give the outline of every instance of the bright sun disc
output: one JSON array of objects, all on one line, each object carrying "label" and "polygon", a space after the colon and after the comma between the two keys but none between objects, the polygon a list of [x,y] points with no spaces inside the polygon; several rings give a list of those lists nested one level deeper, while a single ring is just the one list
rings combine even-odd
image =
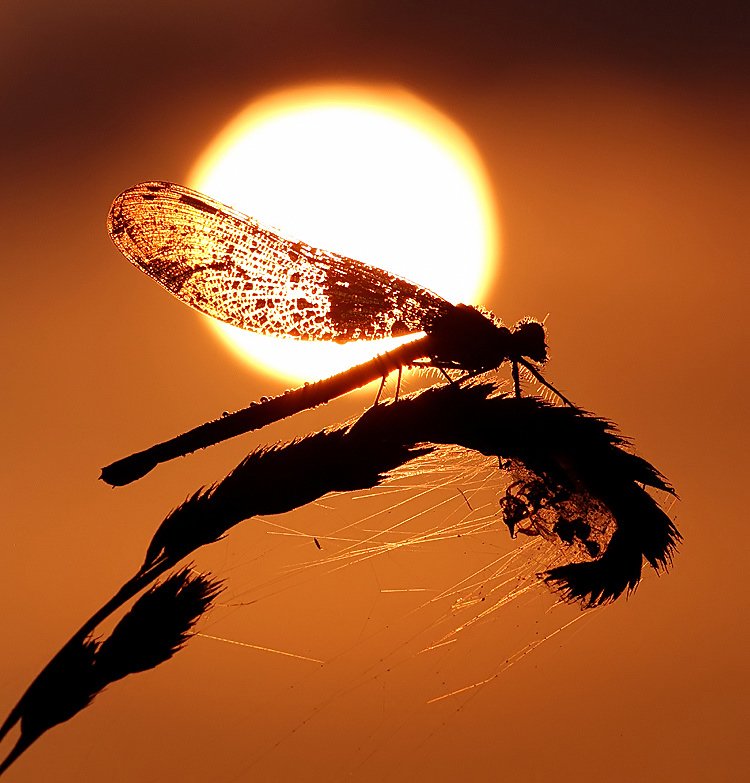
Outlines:
[{"label": "bright sun disc", "polygon": [[[475,302],[488,286],[498,247],[494,200],[480,159],[466,135],[448,118],[410,94],[400,90],[333,86],[321,86],[282,91],[253,102],[222,131],[200,158],[190,176],[190,185],[276,228],[286,236],[378,266],[428,288],[452,302]],[[354,342],[342,345],[266,337],[212,322],[231,346],[254,364],[292,380],[316,380],[352,366],[402,341]]]}]

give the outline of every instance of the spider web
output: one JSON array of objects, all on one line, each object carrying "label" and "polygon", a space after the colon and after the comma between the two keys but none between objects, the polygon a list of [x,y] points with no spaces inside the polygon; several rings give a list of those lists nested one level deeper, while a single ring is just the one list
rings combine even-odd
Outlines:
[{"label": "spider web", "polygon": [[[229,578],[229,597],[201,631],[213,639],[247,647],[249,668],[262,658],[287,660],[289,682],[269,696],[269,706],[290,697],[295,708],[261,732],[241,774],[278,775],[285,759],[299,751],[335,715],[348,708],[375,715],[358,734],[360,752],[330,754],[323,766],[328,772],[342,765],[348,774],[369,761],[385,743],[404,742],[404,752],[412,752],[449,722],[470,698],[567,626],[591,615],[561,602],[542,583],[538,574],[558,565],[591,560],[612,534],[612,522],[605,510],[583,497],[550,498],[536,483],[539,479],[517,463],[503,462],[455,447],[444,447],[403,468],[379,488],[357,494],[329,495],[316,505],[268,520],[249,535],[248,553],[265,537],[265,552],[219,566]],[[516,507],[500,512],[504,497],[525,504],[529,513],[521,520]],[[570,517],[586,520],[589,530],[561,528],[558,523]],[[511,522],[517,539],[509,537]]]}]

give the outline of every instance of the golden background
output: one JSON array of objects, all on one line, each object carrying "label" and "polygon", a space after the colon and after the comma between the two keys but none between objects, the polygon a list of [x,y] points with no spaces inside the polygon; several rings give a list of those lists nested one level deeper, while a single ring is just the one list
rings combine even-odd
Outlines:
[{"label": "golden background", "polygon": [[[320,80],[395,84],[409,89],[453,118],[474,140],[492,177],[501,211],[504,252],[501,276],[485,304],[508,320],[550,314],[551,380],[579,404],[613,420],[674,483],[682,499],[675,518],[685,538],[671,575],[657,580],[650,572],[637,593],[548,641],[473,696],[435,713],[422,696],[421,678],[445,676],[426,663],[407,677],[380,669],[375,680],[347,689],[389,650],[388,639],[356,648],[345,667],[301,668],[310,665],[199,638],[163,668],[116,684],[75,720],[48,733],[8,774],[7,781],[390,780],[735,781],[747,767],[747,410],[748,184],[747,21],[742,3],[578,3],[196,2],[56,3],[6,1],[0,10],[2,326],[2,479],[4,544],[0,552],[2,644],[0,703],[5,713],[58,646],[135,570],[157,521],[192,490],[221,476],[253,445],[302,433],[358,413],[370,400],[360,395],[162,469],[136,486],[115,491],[96,481],[100,465],[281,387],[247,371],[188,308],[179,306],[117,254],[103,228],[110,201],[125,187],[147,179],[184,180],[204,146],[243,105],[268,90]],[[296,609],[302,591],[242,610],[230,634],[250,642],[326,658],[342,648],[340,615],[387,624],[398,615],[373,588],[378,565],[345,569],[334,582],[309,580],[319,603],[314,618]],[[474,655],[502,660],[532,638],[510,643],[518,618],[510,611],[498,615],[473,639],[449,687],[479,679]],[[268,537],[249,522],[195,562],[233,580],[238,562],[249,574]],[[273,557],[283,566],[287,551],[276,538]],[[550,601],[522,609],[542,618]]]}]

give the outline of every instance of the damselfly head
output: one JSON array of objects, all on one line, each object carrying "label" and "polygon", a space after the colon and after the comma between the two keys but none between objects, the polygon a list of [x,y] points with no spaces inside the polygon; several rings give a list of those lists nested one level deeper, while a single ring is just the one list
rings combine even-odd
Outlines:
[{"label": "damselfly head", "polygon": [[545,363],[547,359],[546,332],[544,326],[536,320],[527,318],[520,321],[513,327],[512,332],[516,351],[519,356],[527,358],[539,364]]}]

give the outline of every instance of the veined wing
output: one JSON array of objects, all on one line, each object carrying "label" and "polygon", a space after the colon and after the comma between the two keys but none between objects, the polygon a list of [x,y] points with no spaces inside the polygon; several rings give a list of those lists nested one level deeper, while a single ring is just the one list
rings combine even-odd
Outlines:
[{"label": "veined wing", "polygon": [[202,194],[169,182],[148,182],[126,190],[115,199],[108,217],[108,230],[117,248],[134,264],[186,304],[221,321],[254,332],[336,342],[397,336],[428,330],[435,319],[449,312],[453,306],[437,295],[385,271],[335,253],[324,251],[279,235],[276,231]]}]

